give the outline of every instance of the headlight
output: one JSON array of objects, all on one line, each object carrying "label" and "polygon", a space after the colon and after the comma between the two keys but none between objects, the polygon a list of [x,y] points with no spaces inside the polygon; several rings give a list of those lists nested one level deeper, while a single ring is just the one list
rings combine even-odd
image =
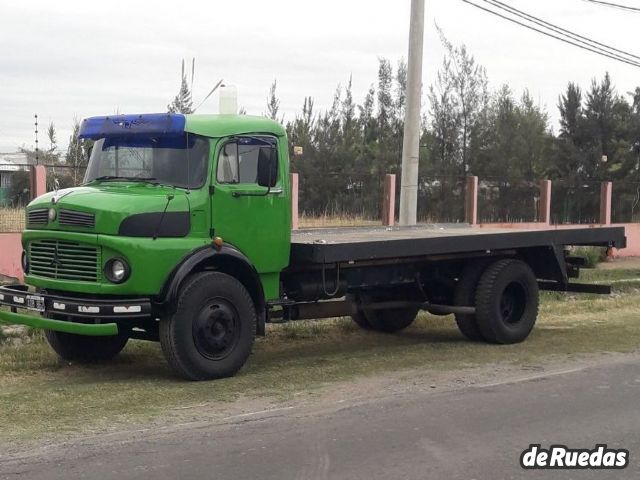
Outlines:
[{"label": "headlight", "polygon": [[49,222],[53,222],[56,219],[57,215],[57,210],[54,208],[50,208],[48,211],[48,218]]},{"label": "headlight", "polygon": [[130,268],[126,262],[122,259],[118,258],[115,258],[108,261],[105,266],[104,271],[106,278],[110,281],[114,283],[122,283],[129,277],[130,273]]},{"label": "headlight", "polygon": [[28,274],[29,271],[28,258],[26,251],[24,251],[22,252],[21,261],[21,265],[24,273],[27,274]]}]

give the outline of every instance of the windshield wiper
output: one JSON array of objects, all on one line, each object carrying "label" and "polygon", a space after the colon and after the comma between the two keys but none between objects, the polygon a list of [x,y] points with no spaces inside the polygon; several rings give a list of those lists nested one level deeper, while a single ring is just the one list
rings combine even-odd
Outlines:
[{"label": "windshield wiper", "polygon": [[105,175],[107,176],[102,176],[92,179],[89,183],[95,181],[110,181],[115,180],[136,181],[148,183],[154,183],[155,185],[157,179],[154,177],[139,177],[123,176],[119,176]]},{"label": "windshield wiper", "polygon": [[107,175],[105,176],[101,176],[84,183],[81,185],[86,185],[92,182],[97,181],[116,181],[121,180],[148,183],[152,185],[161,186],[172,188],[177,189],[175,188],[183,189],[188,191],[191,189],[187,186],[174,185],[166,183],[159,181],[154,177],[139,177],[119,176]]}]

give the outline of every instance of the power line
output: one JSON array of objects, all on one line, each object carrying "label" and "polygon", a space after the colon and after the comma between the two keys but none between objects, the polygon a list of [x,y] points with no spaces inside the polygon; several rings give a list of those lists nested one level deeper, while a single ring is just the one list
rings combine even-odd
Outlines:
[{"label": "power line", "polygon": [[611,53],[607,53],[601,49],[599,51],[596,47],[588,46],[583,42],[579,43],[567,39],[539,29],[530,25],[524,23],[495,11],[488,8],[483,7],[468,0],[462,0],[463,2],[511,22],[549,37],[591,52],[637,67],[640,67],[640,63]]},{"label": "power line", "polygon": [[510,13],[526,20],[534,23],[551,30],[559,34],[570,38],[580,43],[585,43],[594,48],[600,50],[604,50],[617,56],[620,54],[640,60],[640,56],[607,45],[563,28],[515,8],[498,0],[482,0]]},{"label": "power line", "polygon": [[640,8],[619,4],[604,1],[598,0],[582,0],[584,1],[601,5],[613,8],[621,9],[623,10],[636,12],[640,12]]}]

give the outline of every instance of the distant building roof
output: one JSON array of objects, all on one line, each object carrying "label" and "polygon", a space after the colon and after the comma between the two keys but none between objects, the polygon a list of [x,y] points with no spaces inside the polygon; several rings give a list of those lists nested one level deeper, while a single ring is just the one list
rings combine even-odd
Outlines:
[{"label": "distant building roof", "polygon": [[30,163],[27,154],[22,152],[0,153],[0,171],[17,171],[26,169],[26,165]]}]

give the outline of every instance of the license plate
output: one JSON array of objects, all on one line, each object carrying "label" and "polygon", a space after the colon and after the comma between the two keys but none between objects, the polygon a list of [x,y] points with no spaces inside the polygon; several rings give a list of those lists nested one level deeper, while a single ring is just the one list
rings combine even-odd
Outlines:
[{"label": "license plate", "polygon": [[41,312],[45,312],[45,301],[44,297],[36,295],[26,295],[26,308],[30,310]]}]

